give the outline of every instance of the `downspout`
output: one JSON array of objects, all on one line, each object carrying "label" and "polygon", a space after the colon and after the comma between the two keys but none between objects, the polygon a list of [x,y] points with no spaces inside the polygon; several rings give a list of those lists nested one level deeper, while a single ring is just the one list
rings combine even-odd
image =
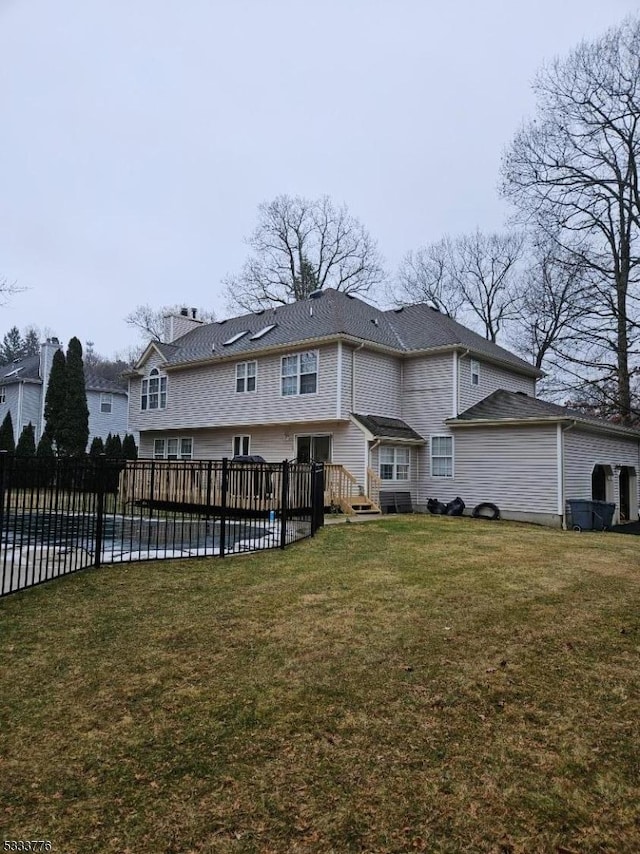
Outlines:
[{"label": "downspout", "polygon": [[362,342],[359,346],[352,351],[352,377],[351,400],[351,407],[352,413],[356,413],[356,353],[362,349],[365,345],[365,342]]},{"label": "downspout", "polygon": [[342,358],[343,354],[342,341],[338,341],[337,350],[337,378],[336,401],[336,420],[341,420],[342,391]]},{"label": "downspout", "polygon": [[575,420],[564,427],[559,423],[557,426],[557,469],[558,489],[557,512],[561,519],[561,527],[566,530],[565,493],[565,485],[566,477],[565,466],[564,437],[565,433],[574,428],[577,422]]}]

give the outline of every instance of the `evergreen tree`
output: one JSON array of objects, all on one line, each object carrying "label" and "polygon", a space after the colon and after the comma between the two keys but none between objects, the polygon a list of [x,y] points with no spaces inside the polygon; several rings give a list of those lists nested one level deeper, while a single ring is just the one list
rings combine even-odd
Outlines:
[{"label": "evergreen tree", "polygon": [[15,441],[11,413],[8,411],[0,427],[0,451],[15,452]]},{"label": "evergreen tree", "polygon": [[89,452],[90,457],[98,457],[105,453],[104,443],[101,437],[95,436],[92,441]]},{"label": "evergreen tree", "polygon": [[112,441],[112,451],[110,456],[116,459],[123,459],[122,441],[119,434],[114,434]]},{"label": "evergreen tree", "polygon": [[79,457],[85,454],[89,436],[89,414],[86,393],[82,352],[82,345],[77,337],[73,337],[69,342],[66,358],[66,371],[64,387],[64,408],[60,424],[60,445],[64,455],[72,457]]},{"label": "evergreen tree", "polygon": [[30,421],[23,429],[18,441],[15,452],[17,457],[30,458],[35,457],[36,452],[35,431],[33,424]]},{"label": "evergreen tree", "polygon": [[36,451],[36,459],[38,460],[37,469],[40,486],[48,486],[50,483],[55,470],[55,456],[52,445],[51,439],[44,433],[39,442]]},{"label": "evergreen tree", "polygon": [[126,433],[122,445],[122,450],[124,459],[131,460],[136,460],[138,457],[138,449],[136,445],[134,436]]},{"label": "evergreen tree", "polygon": [[40,352],[40,335],[36,327],[30,326],[25,331],[23,342],[23,352],[25,357],[38,355]]},{"label": "evergreen tree", "polygon": [[53,449],[51,439],[44,432],[37,446],[36,453],[36,457],[40,460],[48,460],[52,461],[56,458]]},{"label": "evergreen tree", "polygon": [[113,437],[110,431],[104,443],[104,451],[105,455],[109,458],[113,457]]},{"label": "evergreen tree", "polygon": [[54,354],[46,395],[44,415],[46,424],[45,432],[50,441],[55,441],[59,454],[62,448],[62,425],[66,401],[66,360],[62,350],[57,350]]},{"label": "evergreen tree", "polygon": [[3,364],[9,363],[19,358],[23,357],[25,349],[24,342],[17,326],[13,326],[4,336],[0,348],[0,358]]}]

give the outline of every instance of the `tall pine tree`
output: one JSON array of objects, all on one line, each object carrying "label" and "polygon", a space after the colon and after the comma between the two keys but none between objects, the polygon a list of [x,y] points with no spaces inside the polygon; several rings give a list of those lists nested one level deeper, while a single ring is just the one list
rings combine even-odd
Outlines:
[{"label": "tall pine tree", "polygon": [[125,434],[122,446],[123,457],[128,460],[136,460],[138,456],[138,449],[136,445],[134,436],[131,434]]},{"label": "tall pine tree", "polygon": [[44,412],[46,425],[45,432],[50,441],[55,441],[59,454],[62,450],[62,427],[66,401],[66,360],[62,350],[57,350],[54,354],[46,395]]},{"label": "tall pine tree", "polygon": [[82,345],[77,337],[73,337],[69,342],[66,359],[64,409],[61,420],[60,433],[60,444],[64,456],[79,457],[85,454],[89,436],[89,412],[87,402],[82,352]]},{"label": "tall pine tree", "polygon": [[15,452],[17,457],[21,457],[26,458],[31,457],[35,457],[36,453],[35,432],[34,425],[30,422],[23,429],[18,441]]},{"label": "tall pine tree", "polygon": [[13,326],[4,336],[0,348],[0,361],[4,364],[10,363],[16,359],[23,357],[25,348],[24,342],[17,326]]}]

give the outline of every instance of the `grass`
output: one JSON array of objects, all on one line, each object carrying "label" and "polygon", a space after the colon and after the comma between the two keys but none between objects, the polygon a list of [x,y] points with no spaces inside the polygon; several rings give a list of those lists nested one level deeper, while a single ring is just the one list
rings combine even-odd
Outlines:
[{"label": "grass", "polygon": [[431,517],[404,517],[326,528],[314,539],[281,552],[227,559],[153,563],[89,570],[1,600],[0,839],[50,839],[56,852],[269,852],[495,852],[499,854],[637,852],[640,848],[640,539],[616,535],[561,533],[523,525]]}]

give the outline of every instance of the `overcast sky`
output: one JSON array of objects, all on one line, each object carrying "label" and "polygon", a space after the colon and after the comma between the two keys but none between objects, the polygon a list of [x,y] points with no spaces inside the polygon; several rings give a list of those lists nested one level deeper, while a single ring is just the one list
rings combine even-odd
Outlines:
[{"label": "overcast sky", "polygon": [[508,211],[496,192],[501,154],[523,118],[534,110],[530,84],[538,67],[640,9],[630,0],[385,0],[289,0],[0,0],[0,275],[28,289],[0,309],[0,336],[12,325],[47,327],[66,342],[74,334],[108,356],[137,341],[123,317],[139,303],[200,305],[227,314],[220,280],[241,267],[259,203],[283,193],[313,198],[326,194],[349,207],[376,239],[392,273],[406,251],[439,239],[443,234],[502,228]]}]

